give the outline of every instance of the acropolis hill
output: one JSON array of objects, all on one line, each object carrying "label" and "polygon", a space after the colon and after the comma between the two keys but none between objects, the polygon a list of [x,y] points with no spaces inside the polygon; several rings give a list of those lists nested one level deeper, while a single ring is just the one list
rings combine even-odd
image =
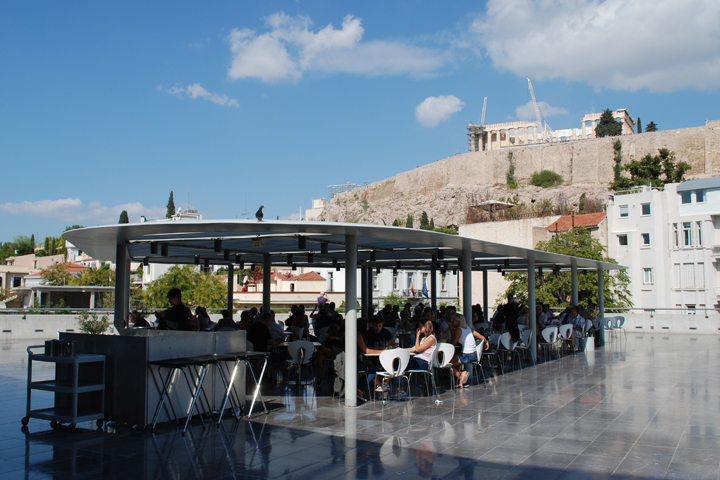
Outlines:
[{"label": "acropolis hill", "polygon": [[[520,201],[529,204],[544,200],[565,201],[572,205],[577,203],[581,194],[604,202],[607,198],[608,185],[613,179],[613,143],[619,139],[622,143],[623,163],[651,154],[657,154],[659,148],[666,148],[674,152],[678,161],[685,161],[692,166],[687,179],[720,175],[720,120],[706,122],[705,126],[630,135],[545,144],[537,144],[458,154],[356,189],[339,193],[322,212],[320,219],[328,221],[352,221],[361,223],[390,224],[396,219],[404,219],[409,212],[415,215],[417,228],[421,213],[425,210],[438,226],[467,224],[468,208],[486,200],[498,200],[518,195]],[[563,186],[546,189],[529,185],[532,173],[542,170],[551,170],[563,176]],[[515,169],[515,178],[520,188],[513,190],[507,189],[506,180],[511,156]]]}]

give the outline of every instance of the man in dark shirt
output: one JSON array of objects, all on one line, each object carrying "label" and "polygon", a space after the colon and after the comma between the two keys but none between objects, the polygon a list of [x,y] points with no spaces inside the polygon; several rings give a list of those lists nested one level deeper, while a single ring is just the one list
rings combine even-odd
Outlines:
[{"label": "man in dark shirt", "polygon": [[269,329],[269,326],[272,321],[272,314],[268,312],[263,314],[260,321],[252,324],[247,331],[247,340],[252,343],[254,351],[260,351],[264,352],[269,351],[268,346],[279,344],[282,340],[281,338],[273,339]]},{"label": "man in dark shirt", "polygon": [[368,332],[368,340],[367,345],[371,347],[382,345],[382,346],[389,345],[397,349],[397,345],[390,331],[384,328],[384,318],[381,313],[373,317],[372,322],[372,327]]},{"label": "man in dark shirt", "polygon": [[158,329],[183,330],[193,330],[190,320],[191,313],[189,309],[182,304],[182,296],[181,291],[177,288],[173,288],[168,292],[167,296],[172,306],[168,309],[162,312],[157,312],[156,315],[159,320],[159,324]]}]

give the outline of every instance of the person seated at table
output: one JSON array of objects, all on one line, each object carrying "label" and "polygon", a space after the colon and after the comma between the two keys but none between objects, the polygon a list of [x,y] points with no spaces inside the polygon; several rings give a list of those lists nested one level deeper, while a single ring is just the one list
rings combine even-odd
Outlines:
[{"label": "person seated at table", "polygon": [[277,322],[274,310],[270,310],[270,312],[272,319],[270,326],[269,325],[270,332],[273,338],[284,338],[284,331],[281,323]]},{"label": "person seated at table", "polygon": [[516,342],[520,340],[520,333],[517,321],[519,315],[518,304],[516,303],[512,303],[505,306],[503,312],[505,319],[505,331],[510,333],[513,341]]},{"label": "person seated at table", "polygon": [[317,348],[315,353],[317,378],[317,384],[321,386],[324,370],[325,361],[333,358],[332,352],[334,347],[335,347],[343,351],[345,350],[345,342],[344,333],[340,325],[336,323],[334,323],[329,326],[325,337],[322,342],[322,346]]},{"label": "person seated at table", "polygon": [[383,309],[378,315],[382,315],[384,318],[384,324],[391,328],[395,328],[396,322],[392,314],[392,305],[386,304]]},{"label": "person seated at table", "polygon": [[292,326],[296,312],[298,308],[298,305],[293,304],[290,308],[290,316],[286,319],[284,323],[288,331],[289,331],[291,326]]},{"label": "person seated at table", "polygon": [[451,305],[446,307],[444,316],[438,322],[440,326],[441,338],[447,339],[451,333],[450,330],[451,327],[454,323],[455,316],[457,313],[455,307]]},{"label": "person seated at table", "polygon": [[390,331],[384,328],[384,319],[382,315],[375,315],[372,319],[372,327],[369,331],[367,336],[368,338],[368,344],[374,346],[392,346],[392,348],[397,348],[397,344],[393,336]]},{"label": "person seated at table", "polygon": [[557,317],[557,318],[560,324],[567,324],[570,318],[569,316],[570,314],[570,307],[566,307]]},{"label": "person seated at table", "polygon": [[587,321],[579,314],[579,307],[575,305],[570,306],[569,321],[573,326],[572,332],[572,336],[576,349],[579,350],[580,348],[580,340],[583,335],[583,330]]},{"label": "person seated at table", "polygon": [[303,327],[303,334],[301,338],[303,338],[307,336],[309,332],[309,324],[307,315],[305,314],[305,310],[303,305],[298,305],[294,316],[291,325],[294,327]]},{"label": "person seated at table", "polygon": [[[258,310],[256,307],[252,307],[250,310],[250,320],[253,324],[255,321],[259,321],[258,314]],[[257,318],[258,320],[255,319]]]},{"label": "person seated at table", "polygon": [[[253,351],[264,352],[270,352],[269,347],[277,345],[283,342],[283,338],[272,338],[270,331],[270,325],[272,322],[272,314],[268,312],[261,315],[261,321],[253,323],[247,331],[246,337],[248,342],[252,344]],[[278,352],[272,351],[270,355],[269,360],[274,368],[284,363],[284,358]]]},{"label": "person seated at table", "polygon": [[524,306],[521,311],[520,315],[517,320],[517,324],[520,330],[530,329],[529,308]]},{"label": "person seated at table", "polygon": [[155,313],[159,321],[158,329],[165,330],[199,331],[199,324],[192,320],[193,315],[189,308],[182,303],[182,294],[179,288],[173,288],[168,292],[167,297],[172,306],[164,311]]},{"label": "person seated at table", "polygon": [[199,325],[200,331],[207,331],[211,329],[214,325],[209,316],[206,309],[200,306],[196,307],[195,314],[199,321]]},{"label": "person seated at table", "polygon": [[400,313],[400,319],[398,324],[398,328],[407,331],[411,331],[413,328],[412,324],[410,320],[411,319],[409,310],[404,309]]},{"label": "person seated at table", "polygon": [[238,330],[238,326],[235,322],[232,317],[232,312],[225,308],[222,312],[222,317],[215,325],[213,329],[215,331],[223,331]]},{"label": "person seated at table", "polygon": [[241,312],[240,317],[240,322],[238,322],[238,329],[241,330],[247,331],[250,327],[252,324],[250,316],[250,311],[246,310],[245,310]]},{"label": "person seated at table", "polygon": [[476,339],[485,341],[484,347],[485,351],[489,348],[489,344],[486,338],[482,335],[468,326],[465,317],[461,314],[457,314],[455,320],[455,324],[458,340],[452,345],[458,345],[462,347],[462,352],[459,356],[456,354],[451,361],[453,371],[458,380],[458,386],[466,386],[470,373],[466,366],[461,373],[459,366],[477,362]]},{"label": "person seated at table", "polygon": [[131,313],[132,328],[150,328],[150,325],[144,317],[142,313],[136,310]]},{"label": "person seated at table", "polygon": [[497,306],[496,310],[492,318],[491,324],[493,331],[500,333],[505,333],[505,318],[504,311],[505,305],[502,304]]},{"label": "person seated at table", "polygon": [[546,314],[543,313],[543,309],[541,304],[536,305],[536,319],[538,331],[542,331],[545,328],[549,326],[549,320]]},{"label": "person seated at table", "polygon": [[314,324],[314,328],[315,332],[319,333],[322,328],[325,328],[330,326],[332,322],[332,317],[330,316],[327,307],[321,307]]},{"label": "person seated at table", "polygon": [[[387,349],[388,348],[368,348],[367,346],[366,337],[368,333],[368,323],[366,319],[362,318],[357,318],[357,352],[358,356],[357,365],[358,372],[364,372],[368,374],[368,383],[375,381],[376,391],[382,392],[383,390],[382,384],[375,374],[382,369],[367,361],[363,356],[367,354],[378,354]],[[364,394],[359,387],[358,397],[361,397],[361,393]]]},{"label": "person seated at table", "polygon": [[434,332],[433,322],[427,321],[420,326],[417,332],[416,342],[415,346],[405,349],[412,353],[417,354],[410,359],[408,366],[408,370],[427,370],[433,353],[437,345],[437,339]]}]

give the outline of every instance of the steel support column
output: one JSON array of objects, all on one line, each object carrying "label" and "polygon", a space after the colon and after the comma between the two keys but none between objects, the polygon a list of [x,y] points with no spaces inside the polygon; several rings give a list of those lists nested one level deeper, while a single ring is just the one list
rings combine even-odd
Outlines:
[{"label": "steel support column", "polygon": [[364,318],[370,320],[368,317],[369,305],[369,298],[368,283],[369,269],[366,262],[362,262],[361,267],[361,309],[359,317]]},{"label": "steel support column", "polygon": [[483,272],[483,309],[484,319],[479,319],[487,323],[489,320],[489,311],[488,288],[488,273],[486,269]]},{"label": "steel support column", "polygon": [[599,323],[599,346],[604,346],[605,342],[604,337],[605,324],[604,317],[604,277],[602,268],[598,266],[597,272],[598,278],[597,282],[598,288],[598,301],[599,317],[601,321]]},{"label": "steel support column", "polygon": [[437,264],[433,262],[431,264],[430,283],[431,283],[430,287],[431,307],[433,312],[437,312]]},{"label": "steel support column", "polygon": [[271,281],[272,259],[271,255],[268,253],[263,253],[263,258],[263,313],[270,311],[271,307]]},{"label": "steel support column", "polygon": [[345,235],[345,242],[345,329],[346,333],[345,352],[345,404],[348,408],[357,406],[357,326],[357,235]]},{"label": "steel support column", "polygon": [[130,286],[130,259],[125,241],[119,241],[116,246],[116,266],[115,299],[114,325],[119,334],[121,328],[126,328],[126,324],[129,320]]},{"label": "steel support column", "polygon": [[228,276],[227,297],[228,295],[227,302],[227,308],[229,311],[232,319],[233,313],[233,306],[234,306],[233,302],[234,282],[234,266],[231,262],[228,266]]},{"label": "steel support column", "polygon": [[535,260],[531,253],[527,260],[528,284],[528,300],[531,328],[533,332],[533,340],[530,345],[531,353],[533,360],[537,359],[537,338],[536,309],[535,307],[536,303],[536,294],[535,287],[536,289],[535,276]]},{"label": "steel support column", "polygon": [[468,322],[472,323],[472,252],[469,245],[463,247],[462,265],[463,283],[463,314]]},{"label": "steel support column", "polygon": [[579,302],[578,297],[578,278],[577,265],[576,260],[572,259],[571,262],[571,274],[572,296],[572,305],[578,305]]}]

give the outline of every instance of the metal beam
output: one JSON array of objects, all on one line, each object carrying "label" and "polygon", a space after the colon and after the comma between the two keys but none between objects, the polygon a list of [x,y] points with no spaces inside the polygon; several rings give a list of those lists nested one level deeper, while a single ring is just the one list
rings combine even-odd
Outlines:
[{"label": "metal beam", "polygon": [[361,262],[361,311],[359,317],[364,318],[370,320],[368,315],[369,307],[369,301],[368,282],[369,270],[366,262]]},{"label": "metal beam", "polygon": [[130,280],[130,260],[125,241],[119,241],[116,246],[116,268],[114,325],[119,334],[121,328],[126,328],[126,324],[129,320]]},{"label": "metal beam", "polygon": [[263,313],[269,312],[271,308],[271,281],[272,259],[271,255],[266,253],[263,256]]},{"label": "metal beam", "polygon": [[598,301],[599,317],[601,321],[599,323],[599,340],[600,346],[604,346],[605,343],[604,338],[605,329],[604,312],[604,275],[603,271],[600,266],[597,271],[598,278],[597,282],[598,288]]},{"label": "metal beam", "polygon": [[489,317],[489,311],[488,288],[488,271],[483,269],[483,308],[484,322],[488,323]]},{"label": "metal beam", "polygon": [[436,263],[433,262],[431,265],[430,282],[431,283],[430,287],[431,307],[433,312],[437,312],[437,270]]},{"label": "metal beam", "polygon": [[571,274],[572,296],[572,305],[578,305],[579,301],[578,296],[578,283],[577,264],[574,258],[571,262]]},{"label": "metal beam", "polygon": [[463,248],[462,264],[463,286],[463,314],[468,321],[472,322],[472,251],[469,245]]},{"label": "metal beam", "polygon": [[533,256],[528,256],[528,263],[527,271],[528,275],[528,302],[530,317],[530,323],[533,334],[533,340],[530,345],[531,353],[533,360],[537,359],[537,338],[536,307],[535,260]]},{"label": "metal beam", "polygon": [[234,264],[228,264],[228,277],[227,296],[228,294],[227,303],[227,309],[229,310],[231,318],[233,314],[233,310],[234,302],[233,304],[234,281]]}]

